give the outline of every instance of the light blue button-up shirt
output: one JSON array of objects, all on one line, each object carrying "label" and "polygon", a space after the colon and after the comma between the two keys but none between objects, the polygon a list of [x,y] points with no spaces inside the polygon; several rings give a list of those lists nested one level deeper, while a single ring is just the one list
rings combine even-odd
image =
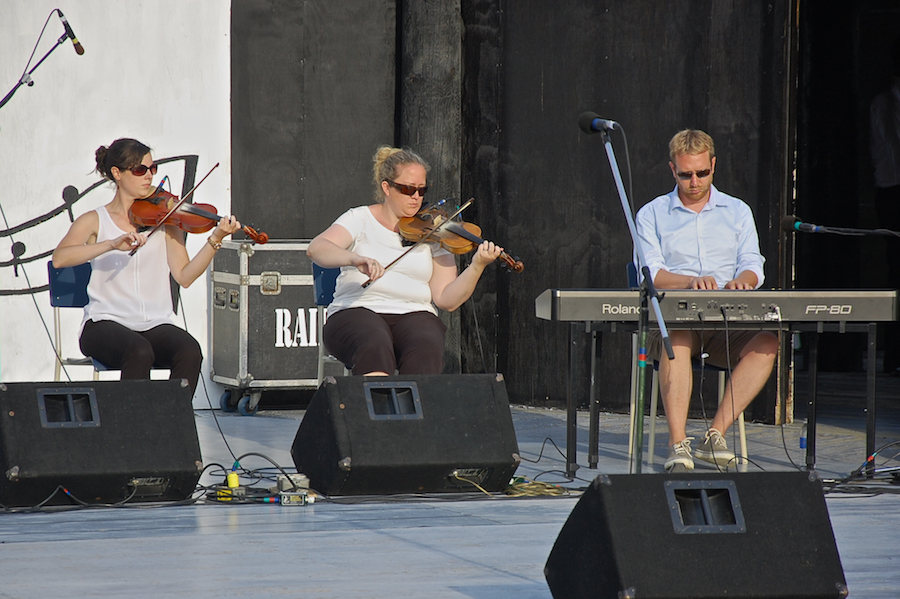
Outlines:
[{"label": "light blue button-up shirt", "polygon": [[764,259],[759,250],[758,236],[753,215],[748,205],[739,199],[723,193],[711,185],[709,202],[698,213],[685,207],[678,195],[677,187],[669,194],[658,197],[638,210],[636,228],[651,275],[654,280],[660,269],[676,274],[695,276],[713,276],[721,289],[742,271],[751,271],[757,275],[757,287],[762,285],[764,278],[763,267]]}]

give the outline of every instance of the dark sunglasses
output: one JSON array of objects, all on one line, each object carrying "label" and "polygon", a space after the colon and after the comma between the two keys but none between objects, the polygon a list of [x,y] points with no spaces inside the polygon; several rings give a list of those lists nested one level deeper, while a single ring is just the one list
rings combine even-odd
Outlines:
[{"label": "dark sunglasses", "polygon": [[158,170],[158,164],[153,164],[149,167],[142,164],[127,170],[129,170],[134,176],[143,176],[147,173],[148,169],[152,175],[156,175]]},{"label": "dark sunglasses", "polygon": [[388,184],[398,190],[402,194],[412,196],[417,192],[422,196],[426,194],[429,186],[418,187],[409,185],[400,184],[386,179],[385,180]]},{"label": "dark sunglasses", "polygon": [[677,177],[683,180],[690,180],[695,174],[700,180],[710,175],[712,169],[705,169],[705,170],[693,172],[677,172]]}]

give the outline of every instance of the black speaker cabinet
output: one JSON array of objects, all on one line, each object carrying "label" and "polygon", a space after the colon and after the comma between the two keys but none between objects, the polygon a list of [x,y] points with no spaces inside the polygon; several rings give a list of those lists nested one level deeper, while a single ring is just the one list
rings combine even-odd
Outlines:
[{"label": "black speaker cabinet", "polygon": [[506,488],[520,461],[505,385],[500,374],[470,374],[466,375],[429,375],[378,377],[328,377],[312,398],[295,438],[291,452],[297,470],[309,476],[311,488],[328,495],[375,495],[405,493],[476,492],[478,486],[490,492],[500,491]]},{"label": "black speaker cabinet", "polygon": [[840,598],[848,593],[820,481],[802,472],[776,473],[610,475],[596,478],[576,505],[562,529],[546,563],[545,575],[554,599],[596,598],[680,599],[691,598]]},{"label": "black speaker cabinet", "polygon": [[191,495],[199,479],[202,463],[189,389],[183,380],[167,381],[119,381],[24,383],[0,383],[0,504],[7,506],[33,506],[53,496],[48,505],[75,504],[73,500],[57,489],[60,485],[79,500],[92,504],[103,503],[183,500]]}]

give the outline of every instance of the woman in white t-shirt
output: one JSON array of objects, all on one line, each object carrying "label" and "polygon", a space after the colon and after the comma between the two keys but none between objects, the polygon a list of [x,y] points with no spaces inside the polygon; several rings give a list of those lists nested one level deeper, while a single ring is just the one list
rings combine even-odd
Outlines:
[{"label": "woman in white t-shirt", "polygon": [[[199,345],[191,335],[174,324],[169,275],[185,289],[204,272],[226,236],[241,228],[240,223],[232,216],[222,217],[202,249],[190,260],[185,245],[185,234],[174,225],[165,225],[153,235],[141,232],[131,219],[129,212],[135,200],[149,197],[154,191],[152,180],[157,171],[148,146],[134,139],[123,138],[115,141],[108,147],[102,146],[95,151],[96,171],[115,184],[116,192],[111,202],[76,219],[53,253],[53,265],[59,269],[90,262],[92,266],[91,278],[87,288],[89,300],[85,310],[79,342],[82,352],[110,367],[120,369],[122,379],[149,379],[151,367],[169,368],[171,379],[186,378],[193,392],[198,381],[202,357]],[[136,247],[142,248],[133,255],[128,254]]]},{"label": "woman in white t-shirt", "polygon": [[[341,267],[333,302],[329,306],[323,341],[330,352],[357,375],[420,374],[440,374],[443,368],[445,326],[437,315],[435,307],[450,311],[455,310],[470,297],[485,267],[499,257],[503,249],[487,241],[478,246],[470,265],[458,274],[454,256],[434,243],[422,243],[388,270],[384,267],[406,251],[399,232],[400,218],[415,216],[420,210],[427,187],[426,178],[429,165],[411,150],[381,146],[374,157],[375,204],[350,209],[310,243],[307,254],[317,264],[326,268]],[[373,284],[361,286],[371,278]]]}]

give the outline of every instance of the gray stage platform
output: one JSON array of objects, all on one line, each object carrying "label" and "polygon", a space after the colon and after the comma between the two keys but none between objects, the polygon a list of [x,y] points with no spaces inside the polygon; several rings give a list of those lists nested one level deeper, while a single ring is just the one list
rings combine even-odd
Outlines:
[{"label": "gray stage platform", "polygon": [[[202,597],[409,598],[546,599],[551,596],[541,571],[557,536],[577,500],[577,492],[600,473],[627,474],[627,416],[603,414],[599,469],[586,468],[587,415],[579,414],[579,477],[571,482],[563,476],[565,460],[545,438],[565,448],[564,411],[512,407],[522,457],[538,463],[524,462],[516,474],[565,486],[574,492],[571,497],[515,499],[496,497],[461,500],[454,496],[398,501],[391,498],[290,507],[270,504],[142,507],[1,515],[0,520],[0,598],[136,597]],[[830,493],[826,499],[852,598],[895,598],[900,596],[900,494]],[[292,467],[289,451],[303,412],[295,411],[264,411],[253,417],[214,413],[233,454],[262,453],[285,467]],[[842,478],[864,461],[864,422],[859,410],[823,410],[819,439],[819,472],[826,478]],[[753,468],[779,472],[804,462],[798,443],[800,425],[780,427],[750,424],[747,431]],[[210,410],[195,413],[205,462],[231,466],[232,459]],[[879,445],[900,439],[895,398],[879,420]],[[268,468],[267,461],[251,456],[241,460],[245,468]],[[894,446],[880,460],[894,456],[900,449]],[[699,434],[702,424],[690,423]]]}]

